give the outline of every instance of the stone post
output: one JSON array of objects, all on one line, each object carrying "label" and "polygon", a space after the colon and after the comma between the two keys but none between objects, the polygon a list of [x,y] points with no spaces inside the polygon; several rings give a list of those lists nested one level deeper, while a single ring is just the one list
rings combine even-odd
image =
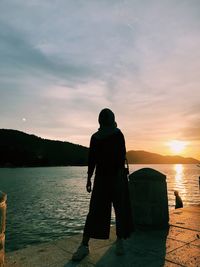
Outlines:
[{"label": "stone post", "polygon": [[0,191],[0,267],[2,267],[4,266],[5,248],[5,236],[6,218],[6,201],[7,197],[6,194]]},{"label": "stone post", "polygon": [[153,169],[149,168],[143,168],[139,170],[132,173],[129,177],[129,182],[130,196],[132,212],[133,221],[136,228],[145,229],[158,229],[167,228],[169,219],[168,200],[166,179],[165,175]]}]

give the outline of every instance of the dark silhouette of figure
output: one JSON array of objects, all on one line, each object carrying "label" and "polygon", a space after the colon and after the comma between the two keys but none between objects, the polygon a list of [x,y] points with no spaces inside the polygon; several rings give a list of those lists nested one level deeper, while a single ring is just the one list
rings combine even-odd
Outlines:
[{"label": "dark silhouette of figure", "polygon": [[[101,111],[98,119],[100,126],[97,132],[92,135],[90,142],[88,165],[88,175],[86,187],[87,192],[92,192],[89,209],[89,212],[87,216],[84,229],[82,242],[78,249],[73,255],[72,260],[80,260],[89,253],[89,242],[90,238],[103,239],[108,239],[110,231],[111,209],[113,204],[116,220],[116,233],[117,237],[116,246],[116,253],[119,255],[123,254],[123,239],[128,238],[130,235],[133,228],[129,195],[127,175],[125,173],[125,163],[126,155],[125,140],[123,134],[117,127],[114,114],[111,110],[106,108]],[[91,178],[94,172],[95,169],[95,175],[93,189],[92,188]]]},{"label": "dark silhouette of figure", "polygon": [[175,199],[175,209],[182,208],[183,207],[183,203],[181,197],[179,196],[179,192],[178,191],[174,191]]}]

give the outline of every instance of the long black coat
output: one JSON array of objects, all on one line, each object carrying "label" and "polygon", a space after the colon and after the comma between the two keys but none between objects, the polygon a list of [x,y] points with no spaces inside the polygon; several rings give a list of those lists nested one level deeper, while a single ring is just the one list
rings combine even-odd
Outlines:
[{"label": "long black coat", "polygon": [[93,189],[90,202],[90,206],[85,225],[84,232],[89,237],[101,239],[108,239],[110,230],[111,209],[113,203],[116,217],[116,235],[121,238],[126,238],[130,235],[132,228],[132,223],[127,176],[123,173],[126,153],[125,142],[124,137],[120,130],[117,129],[114,133],[103,138],[97,134],[94,134],[91,138],[89,153],[88,173],[93,174],[95,167],[96,169]]}]

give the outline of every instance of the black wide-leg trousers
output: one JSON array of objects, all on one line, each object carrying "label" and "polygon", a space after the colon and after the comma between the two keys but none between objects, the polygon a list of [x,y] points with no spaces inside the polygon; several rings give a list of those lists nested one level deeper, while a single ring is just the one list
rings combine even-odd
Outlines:
[{"label": "black wide-leg trousers", "polygon": [[125,238],[129,237],[133,229],[132,219],[131,212],[129,194],[128,185],[128,181],[124,177],[120,177],[108,176],[96,175],[94,180],[94,184],[92,193],[90,201],[89,212],[86,219],[84,230],[84,235],[92,238],[101,239],[108,239],[110,232],[110,227],[112,204],[114,209],[116,221],[116,233],[117,237],[121,238]]}]

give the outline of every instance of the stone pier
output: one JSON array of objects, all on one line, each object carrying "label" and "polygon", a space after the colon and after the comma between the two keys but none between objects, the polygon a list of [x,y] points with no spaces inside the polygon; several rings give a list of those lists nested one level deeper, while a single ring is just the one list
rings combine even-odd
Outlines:
[{"label": "stone pier", "polygon": [[112,226],[110,239],[105,241],[92,239],[90,243],[90,254],[80,262],[72,262],[71,259],[73,253],[79,245],[81,239],[81,235],[76,235],[69,238],[65,238],[47,243],[31,246],[24,249],[12,252],[6,254],[6,258],[5,267],[68,267],[72,266],[83,267],[91,267],[95,266],[104,267],[173,267],[183,266],[188,267],[200,267],[200,205],[174,210],[170,212],[170,226],[169,231],[162,230],[144,231],[137,230],[132,234],[131,238],[125,241],[125,255],[121,256],[115,256],[115,228]]}]

